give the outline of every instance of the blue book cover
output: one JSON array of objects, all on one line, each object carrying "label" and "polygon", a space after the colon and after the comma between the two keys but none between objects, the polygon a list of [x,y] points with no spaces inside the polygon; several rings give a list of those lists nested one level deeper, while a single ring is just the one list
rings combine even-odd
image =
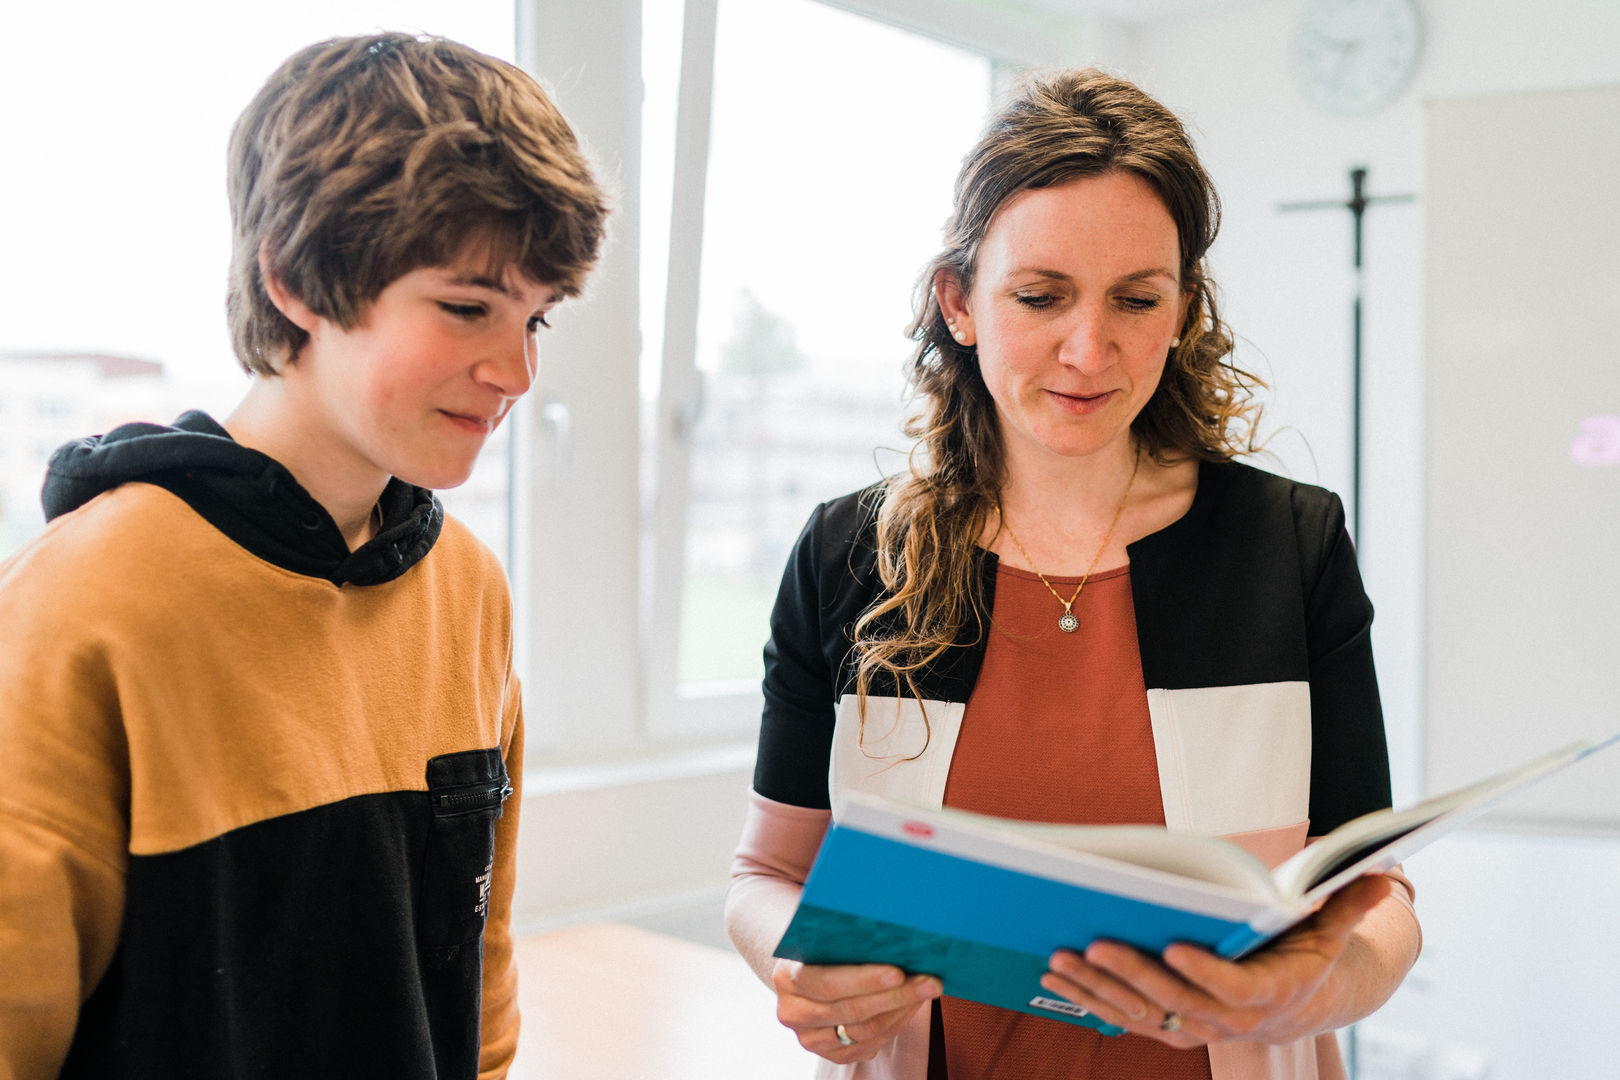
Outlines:
[{"label": "blue book cover", "polygon": [[1146,826],[1067,826],[1016,822],[958,810],[917,808],[859,792],[844,798],[805,885],[800,904],[774,955],[816,964],[884,963],[940,977],[947,995],[1116,1033],[1115,1029],[1039,986],[1054,949],[1082,950],[1095,939],[1116,939],[1153,953],[1176,941],[1200,945],[1222,956],[1240,957],[1305,918],[1331,893],[1363,874],[1385,871],[1426,844],[1494,806],[1507,795],[1620,739],[1619,735],[1597,744],[1576,743],[1470,786],[1397,810],[1382,810],[1344,824],[1272,871],[1233,842]]},{"label": "blue book cover", "polygon": [[[823,842],[797,911],[775,955],[819,964],[886,963],[939,976],[948,995],[1117,1033],[1072,1003],[1045,992],[1039,984],[1052,952],[1059,947],[1081,948],[1099,936],[1157,949],[1177,940],[1198,942],[1228,954],[1255,937],[1247,918],[1265,906],[1234,893],[1217,899],[1212,913],[1120,892],[1129,882],[1111,879],[1107,866],[1097,864],[1098,888],[1036,872],[1040,841],[995,859],[969,820],[953,821],[951,812],[923,812],[852,795]],[[1194,899],[1173,879],[1160,882],[1183,904]]]}]

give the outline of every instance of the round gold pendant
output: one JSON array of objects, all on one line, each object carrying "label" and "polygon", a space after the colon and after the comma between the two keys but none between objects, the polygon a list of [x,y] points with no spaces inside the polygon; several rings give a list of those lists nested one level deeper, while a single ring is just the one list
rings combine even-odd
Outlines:
[{"label": "round gold pendant", "polygon": [[1058,618],[1057,624],[1060,630],[1065,633],[1073,633],[1078,629],[1079,621],[1077,617],[1071,612],[1066,612]]}]

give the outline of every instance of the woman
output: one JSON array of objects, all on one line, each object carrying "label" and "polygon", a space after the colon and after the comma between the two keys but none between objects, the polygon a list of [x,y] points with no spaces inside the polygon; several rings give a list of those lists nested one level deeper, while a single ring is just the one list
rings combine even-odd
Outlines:
[{"label": "woman", "polygon": [[936,979],[883,966],[813,967],[771,958],[840,793],[853,788],[1024,819],[1106,824],[1144,822],[1234,838],[1273,864],[1343,821],[1389,803],[1388,767],[1369,638],[1371,615],[1337,497],[1231,461],[1252,445],[1251,379],[1235,368],[1202,261],[1217,229],[1218,201],[1178,120],[1132,85],[1086,70],[1033,80],[992,121],[960,172],[945,247],[919,281],[912,383],[923,405],[910,474],[816,508],[788,563],[766,650],[765,709],[752,801],[728,901],[727,923],[736,946],[777,993],[779,1019],[824,1060],[821,1074],[869,1077],[1342,1077],[1332,1031],[1371,1012],[1391,994],[1415,958],[1420,938],[1404,877],[1365,878],[1269,949],[1235,964],[1183,945],[1152,957],[1107,941],[1055,955],[1042,985],[1128,1031],[1122,1036],[947,998]]}]

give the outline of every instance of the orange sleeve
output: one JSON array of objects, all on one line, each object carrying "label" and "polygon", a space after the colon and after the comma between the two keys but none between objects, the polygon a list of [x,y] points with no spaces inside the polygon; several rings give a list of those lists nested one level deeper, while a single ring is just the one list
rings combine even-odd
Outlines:
[{"label": "orange sleeve", "polygon": [[105,973],[116,950],[123,911],[128,840],[126,809],[130,784],[127,755],[109,649],[80,622],[85,594],[98,587],[92,575],[62,573],[32,548],[0,568],[0,850],[0,1080],[55,1078],[68,1052],[83,1002]]}]

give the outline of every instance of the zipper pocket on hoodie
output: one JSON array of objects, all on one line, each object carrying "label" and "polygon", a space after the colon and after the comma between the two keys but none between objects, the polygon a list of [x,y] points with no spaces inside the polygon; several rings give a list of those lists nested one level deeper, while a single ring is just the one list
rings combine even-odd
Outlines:
[{"label": "zipper pocket on hoodie", "polygon": [[451,789],[432,792],[432,804],[435,815],[441,817],[473,813],[501,806],[514,790],[504,775],[492,781],[463,786]]},{"label": "zipper pocket on hoodie", "polygon": [[428,835],[417,890],[418,942],[428,950],[447,950],[481,938],[495,882],[495,826],[513,789],[498,747],[442,755],[427,762]]}]

